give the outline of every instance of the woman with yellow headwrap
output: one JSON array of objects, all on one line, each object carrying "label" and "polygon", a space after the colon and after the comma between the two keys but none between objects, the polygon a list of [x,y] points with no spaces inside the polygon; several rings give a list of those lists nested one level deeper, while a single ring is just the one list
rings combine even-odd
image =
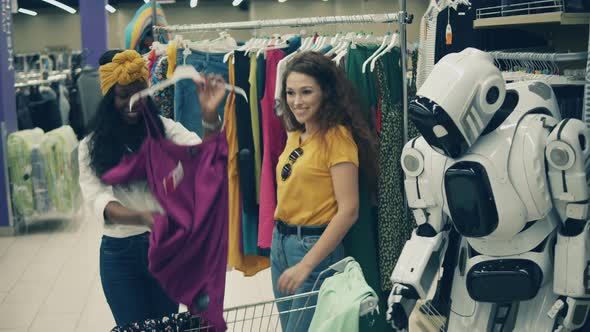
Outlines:
[{"label": "woman with yellow headwrap", "polygon": [[[103,225],[103,234],[100,251],[100,274],[104,293],[118,326],[153,318],[158,318],[177,311],[178,305],[169,299],[148,270],[148,259],[149,233],[153,225],[152,212],[163,212],[153,195],[146,180],[119,186],[110,186],[101,182],[100,177],[118,164],[123,157],[138,150],[147,135],[141,113],[135,108],[129,109],[130,96],[148,87],[148,71],[144,59],[134,50],[111,50],[101,55],[99,72],[103,99],[98,108],[92,131],[79,145],[80,184],[85,202],[89,203],[92,212]],[[208,76],[208,84],[196,83],[203,114],[205,137],[218,131],[221,125],[216,109],[225,97],[225,90],[215,83],[224,83],[220,76]],[[159,132],[164,132],[167,138],[180,145],[194,145],[200,143],[201,138],[172,120],[158,116],[158,109],[150,98],[149,103]]]}]

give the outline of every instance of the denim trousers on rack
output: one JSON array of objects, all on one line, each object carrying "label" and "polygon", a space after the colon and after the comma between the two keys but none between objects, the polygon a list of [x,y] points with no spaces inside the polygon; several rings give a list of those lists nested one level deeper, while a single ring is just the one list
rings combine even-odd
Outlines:
[{"label": "denim trousers on rack", "polygon": [[[296,234],[290,235],[285,235],[278,231],[277,226],[274,227],[271,249],[271,271],[274,295],[276,300],[290,295],[278,291],[278,282],[281,275],[288,269],[299,263],[317,242],[321,236],[313,235],[300,236]],[[280,313],[289,312],[280,315],[281,328],[283,332],[305,332],[309,329],[315,309],[307,309],[299,311],[295,309],[311,307],[317,305],[317,295],[309,297],[309,302],[307,296],[286,301],[277,301],[277,308]],[[326,278],[333,275],[334,271],[326,272],[319,281],[315,288],[313,288],[315,282],[322,271],[327,269],[331,265],[345,258],[345,254],[343,245],[339,244],[334,251],[325,258],[311,273],[305,282],[296,291],[295,295],[305,293],[312,291],[319,291],[321,285]],[[318,226],[307,226],[304,228],[313,228]]]},{"label": "denim trousers on rack", "polygon": [[100,273],[103,290],[111,311],[118,326],[139,322],[149,319],[155,319],[178,312],[178,304],[174,303],[164,292],[158,282],[151,274],[148,269],[149,232],[124,238],[102,237],[100,251]]},{"label": "denim trousers on rack", "polygon": [[[182,80],[176,83],[175,89],[174,104],[175,120],[179,122],[189,130],[194,132],[203,138],[202,117],[202,111],[199,103],[197,90],[195,84],[190,80]],[[179,49],[177,55],[177,66],[184,65],[192,65],[200,74],[209,74],[211,73],[221,75],[228,82],[228,64],[223,62],[224,53],[209,53],[191,50],[191,54],[184,59],[183,50]],[[222,119],[225,105],[222,101],[218,109],[218,112]]]}]

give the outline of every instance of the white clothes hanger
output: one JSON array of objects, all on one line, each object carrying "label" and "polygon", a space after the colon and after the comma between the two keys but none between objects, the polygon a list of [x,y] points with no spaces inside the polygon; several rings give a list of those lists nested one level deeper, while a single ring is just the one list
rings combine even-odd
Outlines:
[{"label": "white clothes hanger", "polygon": [[341,47],[336,53],[337,54],[334,58],[333,61],[338,65],[339,65],[341,60],[348,52],[348,47],[352,42],[352,38],[350,39],[345,40]]},{"label": "white clothes hanger", "polygon": [[[293,35],[286,35],[282,36],[279,36],[275,39],[273,44],[272,42],[266,50],[267,51],[277,49],[283,49],[288,47],[289,46],[288,41]],[[266,51],[264,55],[266,56]]]},{"label": "white clothes hanger", "polygon": [[389,33],[383,37],[383,39],[382,43],[378,49],[363,63],[362,68],[362,73],[364,74],[366,71],[366,67],[371,61],[374,57],[378,55],[381,51],[387,47],[387,44],[388,38],[390,35],[390,33]]},{"label": "white clothes hanger", "polygon": [[[173,76],[146,89],[140,91],[131,96],[129,103],[129,110],[131,110],[133,105],[139,100],[144,97],[151,96],[156,92],[174,84],[180,80],[187,79],[195,80],[199,82],[206,82],[205,77],[198,72],[196,70],[193,66],[184,66],[177,66]],[[236,93],[243,97],[248,103],[248,99],[246,93],[242,88],[225,83],[223,86],[225,90]]]},{"label": "white clothes hanger", "polygon": [[471,7],[471,2],[468,0],[447,0],[447,5],[456,10],[457,10],[458,6],[461,5],[465,5],[469,7]]},{"label": "white clothes hanger", "polygon": [[250,52],[254,50],[258,50],[259,46],[263,43],[263,39],[259,38],[256,38],[253,42],[253,43],[248,46],[245,51],[245,52],[246,57]]},{"label": "white clothes hanger", "polygon": [[338,33],[330,40],[330,45],[334,46],[332,47],[333,48],[324,55],[329,56],[330,56],[337,52],[336,51],[343,37],[342,34]]},{"label": "white clothes hanger", "polygon": [[183,65],[187,64],[186,63],[186,60],[188,56],[192,54],[192,52],[188,44],[189,44],[189,41],[185,40],[182,44],[183,50]]},{"label": "white clothes hanger", "polygon": [[265,54],[268,49],[268,46],[272,44],[273,40],[273,39],[270,38],[266,38],[266,39],[259,49],[256,54],[256,57],[260,56],[261,54]]},{"label": "white clothes hanger", "polygon": [[310,50],[310,49],[313,44],[313,36],[309,36],[311,37],[306,37],[303,42],[299,49],[299,51],[305,51]]},{"label": "white clothes hanger", "polygon": [[[229,60],[230,56],[234,54],[235,51],[244,51],[248,49],[256,40],[256,38],[252,37],[254,38],[251,38],[243,45],[229,52],[224,55],[223,62],[225,63]],[[235,59],[235,58],[236,57],[232,58],[232,63],[234,63]]]},{"label": "white clothes hanger", "polygon": [[394,33],[391,39],[390,43],[381,53],[376,56],[371,60],[370,71],[373,72],[375,68],[376,64],[376,61],[381,57],[392,50],[394,47],[399,46],[399,35],[398,33]]},{"label": "white clothes hanger", "polygon": [[154,41],[150,47],[153,51],[154,50],[156,55],[159,56],[165,55],[167,50],[168,45],[167,44],[163,44],[157,41]]},{"label": "white clothes hanger", "polygon": [[234,38],[232,38],[230,34],[222,30],[217,38],[209,40],[209,39],[197,41],[193,41],[188,44],[189,48],[200,51],[211,53],[218,53],[232,51],[237,48],[237,44]]}]

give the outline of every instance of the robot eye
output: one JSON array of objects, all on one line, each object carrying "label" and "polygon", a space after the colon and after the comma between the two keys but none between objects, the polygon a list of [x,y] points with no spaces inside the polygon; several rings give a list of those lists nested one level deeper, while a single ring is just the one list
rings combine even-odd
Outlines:
[{"label": "robot eye", "polygon": [[495,104],[496,102],[499,98],[500,94],[500,90],[496,86],[492,86],[488,91],[486,95],[486,102],[491,105]]}]

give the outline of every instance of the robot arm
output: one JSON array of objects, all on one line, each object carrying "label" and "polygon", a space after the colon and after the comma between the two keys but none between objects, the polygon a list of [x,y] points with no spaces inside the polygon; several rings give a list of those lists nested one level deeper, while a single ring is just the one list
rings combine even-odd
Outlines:
[{"label": "robot arm", "polygon": [[584,223],[588,220],[590,205],[589,201],[590,195],[587,176],[590,153],[590,131],[582,121],[575,119],[565,119],[554,128],[549,137],[546,148],[546,157],[548,169],[548,174],[554,205],[562,221],[566,224],[575,220]]},{"label": "robot arm", "polygon": [[425,298],[428,294],[430,288],[440,269],[447,245],[448,230],[445,216],[443,210],[443,184],[444,170],[447,158],[433,150],[421,136],[407,143],[401,155],[402,167],[405,173],[405,191],[409,206],[412,210],[418,225],[405,245],[395,267],[391,277],[393,288],[389,298],[389,308],[388,317],[399,330],[407,327],[407,320],[415,305],[417,299]]},{"label": "robot arm", "polygon": [[590,164],[590,131],[582,121],[574,119],[567,119],[562,121],[554,128],[549,137],[546,148],[546,155],[548,174],[554,205],[562,223],[559,229],[555,249],[554,292],[564,296],[565,300],[558,300],[549,316],[555,315],[560,311],[564,311],[564,317],[558,330],[567,331],[579,328],[584,324],[590,305],[590,253],[589,222],[590,194],[588,184],[588,175]]}]

